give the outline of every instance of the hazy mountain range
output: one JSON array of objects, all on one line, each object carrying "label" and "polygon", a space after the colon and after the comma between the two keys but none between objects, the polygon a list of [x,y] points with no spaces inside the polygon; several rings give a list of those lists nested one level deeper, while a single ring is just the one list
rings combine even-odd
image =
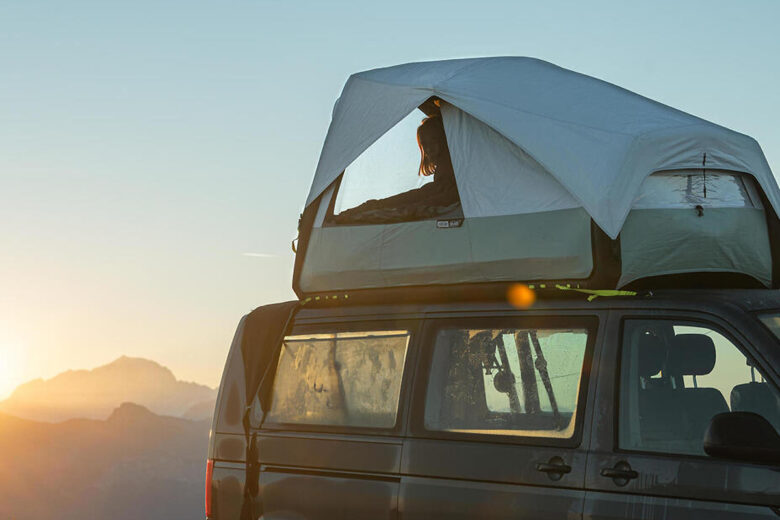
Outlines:
[{"label": "hazy mountain range", "polygon": [[37,380],[21,385],[0,407],[0,520],[103,520],[107,519],[186,520],[203,518],[204,480],[209,431],[217,390],[201,385],[177,380],[169,369],[149,360],[123,357],[107,365],[90,370],[67,371],[49,380]]},{"label": "hazy mountain range", "polygon": [[0,412],[32,420],[55,422],[75,418],[106,419],[120,403],[131,402],[142,405],[157,414],[183,417],[196,420],[210,418],[213,413],[217,389],[190,382],[179,381],[169,369],[149,360],[124,356],[111,363],[91,370],[69,370],[47,380],[37,379],[19,386],[8,399],[0,403]]},{"label": "hazy mountain range", "polygon": [[55,424],[31,421],[0,414],[0,448],[3,454],[3,462],[0,466],[0,519],[117,520],[144,518],[150,520],[203,519],[203,488],[210,422],[159,416],[138,405],[127,403],[120,406],[106,420],[74,419]]}]

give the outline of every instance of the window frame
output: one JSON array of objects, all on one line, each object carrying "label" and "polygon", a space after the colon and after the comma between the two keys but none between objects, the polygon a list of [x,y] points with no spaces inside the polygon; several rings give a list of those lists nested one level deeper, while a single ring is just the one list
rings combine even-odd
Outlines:
[{"label": "window frame", "polygon": [[[699,315],[688,315],[685,310],[675,314],[670,314],[671,311],[661,311],[660,313],[646,314],[641,314],[637,312],[624,312],[619,317],[618,335],[615,339],[617,348],[613,383],[614,387],[612,403],[613,413],[613,450],[615,454],[637,455],[668,458],[686,458],[707,461],[724,461],[708,455],[662,451],[653,451],[625,448],[620,445],[620,441],[622,398],[622,387],[623,363],[625,343],[626,322],[631,320],[648,321],[673,321],[680,325],[700,326],[708,328],[722,335],[763,374],[767,372],[761,361],[754,354],[752,349],[746,347],[747,340],[742,340],[724,324],[717,323],[713,320]],[[780,387],[769,377],[765,377],[767,383],[774,387],[776,391],[780,392]],[[740,464],[748,464],[737,461],[731,461]],[[727,402],[730,408],[730,403],[727,398]]]},{"label": "window frame", "polygon": [[[452,316],[431,316],[427,317],[420,335],[419,359],[413,390],[409,432],[411,436],[422,439],[466,441],[493,444],[497,443],[546,447],[576,448],[580,446],[586,428],[585,419],[590,384],[594,368],[594,355],[598,339],[602,332],[603,316],[597,313],[559,313],[551,314],[547,312],[541,314],[530,314],[468,315],[460,317]],[[587,329],[588,335],[583,361],[575,418],[574,432],[570,438],[472,433],[430,430],[425,427],[425,414],[430,370],[436,345],[436,337],[439,331],[448,325],[460,328],[571,328],[575,327]]]},{"label": "window frame", "polygon": [[752,312],[753,315],[770,337],[780,345],[780,335],[776,334],[762,318],[768,316],[772,315],[776,315],[780,317],[780,308],[770,308],[766,309],[758,310]]},{"label": "window frame", "polygon": [[[410,335],[405,357],[395,422],[392,427],[387,428],[341,425],[264,422],[259,430],[264,433],[278,433],[282,432],[372,435],[378,436],[399,435],[403,434],[408,416],[408,405],[411,383],[417,358],[417,345],[420,335],[421,319],[394,319],[390,318],[386,320],[376,319],[360,321],[345,321],[305,324],[295,324],[285,337],[309,334],[325,334],[337,332],[365,332],[385,330],[406,330]],[[278,368],[279,358],[277,355],[273,373],[274,379]],[[269,400],[273,401],[273,384]]]}]

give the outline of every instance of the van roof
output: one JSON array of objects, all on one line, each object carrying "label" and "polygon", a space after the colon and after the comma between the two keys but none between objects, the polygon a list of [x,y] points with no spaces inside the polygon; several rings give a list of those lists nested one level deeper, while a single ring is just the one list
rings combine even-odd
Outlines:
[{"label": "van roof", "polygon": [[[541,292],[538,299],[528,311],[564,309],[584,309],[605,310],[617,308],[645,308],[649,307],[662,308],[699,309],[703,311],[717,312],[728,309],[750,312],[780,309],[780,290],[760,289],[664,289],[638,292],[633,296],[600,296],[588,302],[587,295],[576,293],[568,293],[564,297],[550,293]],[[477,311],[506,311],[515,309],[503,299],[493,299],[480,301],[454,300],[431,302],[415,302],[386,304],[375,301],[364,303],[353,302],[348,305],[339,304],[334,302],[312,302],[302,307],[298,314],[298,318],[303,320],[323,318],[369,316],[399,315],[462,310]]]}]

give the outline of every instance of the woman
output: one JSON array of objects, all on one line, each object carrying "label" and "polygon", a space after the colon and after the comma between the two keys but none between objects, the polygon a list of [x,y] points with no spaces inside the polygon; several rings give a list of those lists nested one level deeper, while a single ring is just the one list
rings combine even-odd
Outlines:
[{"label": "woman", "polygon": [[419,175],[428,176],[433,175],[434,181],[419,188],[380,200],[373,199],[333,216],[332,221],[337,224],[366,224],[411,221],[431,218],[448,213],[459,208],[460,202],[442,120],[440,113],[424,118],[417,130],[417,141],[422,155],[418,171]]}]

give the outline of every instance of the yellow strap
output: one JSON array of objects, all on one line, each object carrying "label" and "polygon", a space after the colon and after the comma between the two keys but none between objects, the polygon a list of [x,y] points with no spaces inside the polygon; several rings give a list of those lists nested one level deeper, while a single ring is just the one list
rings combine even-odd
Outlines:
[{"label": "yellow strap", "polygon": [[634,291],[620,290],[610,290],[606,289],[600,290],[592,290],[568,287],[560,285],[556,285],[555,287],[560,290],[569,291],[573,291],[590,295],[589,296],[586,301],[591,301],[600,296],[608,297],[617,296],[635,296],[638,294]]},{"label": "yellow strap", "polygon": [[328,300],[339,300],[340,298],[345,300],[349,299],[349,295],[345,293],[340,295],[339,294],[325,295],[317,295],[308,297],[300,301],[300,305],[303,306],[313,301]]}]

